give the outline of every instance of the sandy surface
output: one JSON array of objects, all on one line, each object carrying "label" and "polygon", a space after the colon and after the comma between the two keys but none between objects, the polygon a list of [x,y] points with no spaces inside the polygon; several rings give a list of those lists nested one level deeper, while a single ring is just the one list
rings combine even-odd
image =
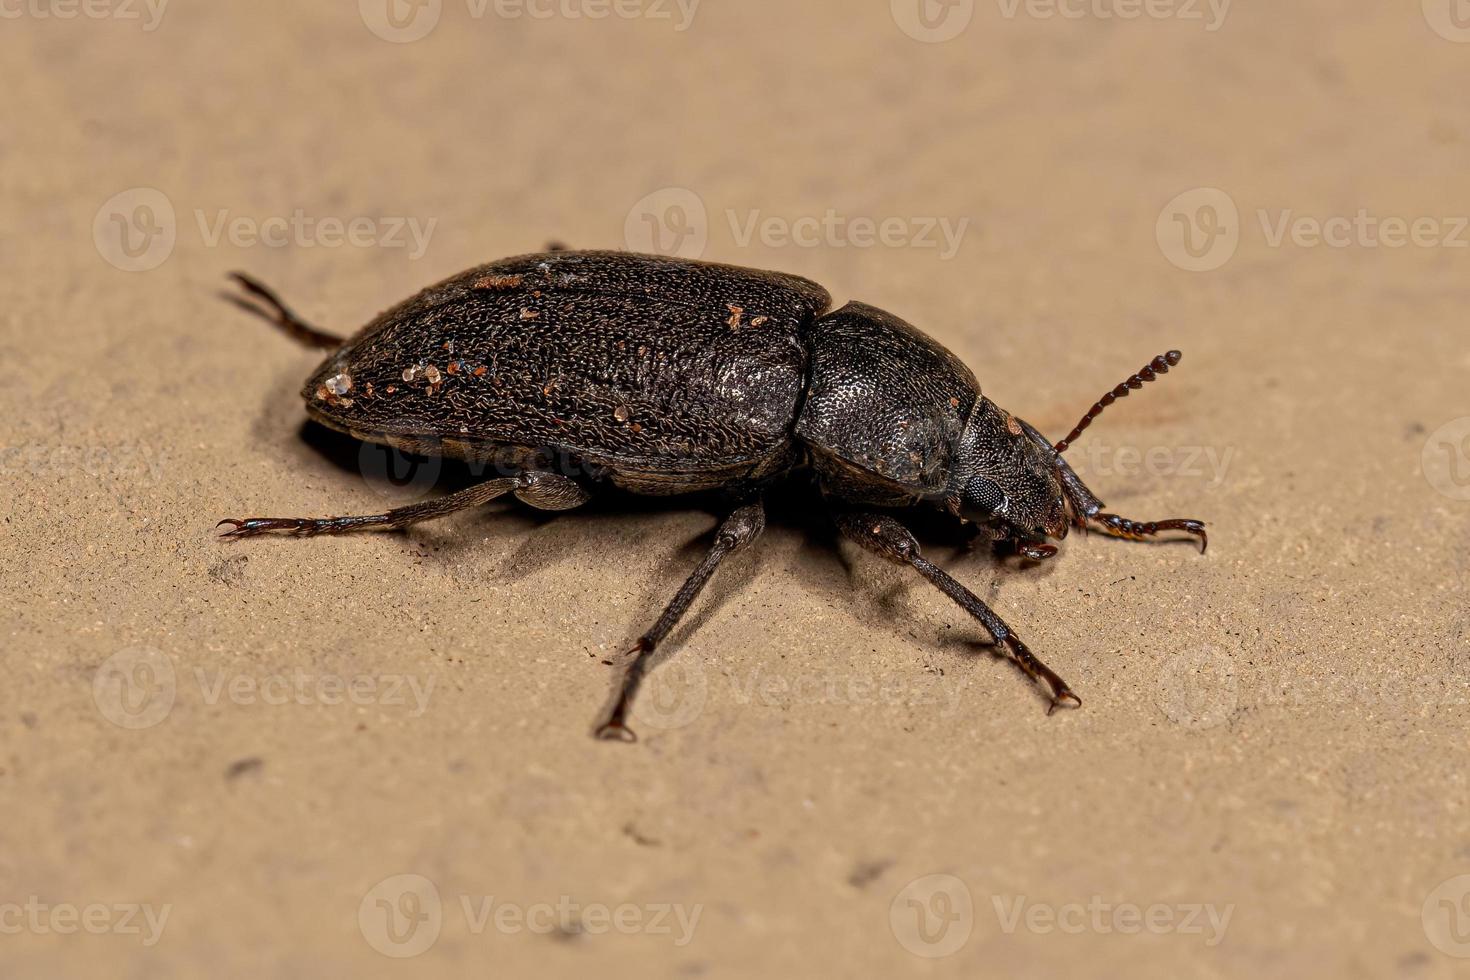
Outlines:
[{"label": "sandy surface", "polygon": [[[1466,586],[1470,507],[1466,72],[1470,50],[1445,4],[1292,2],[1210,7],[1071,5],[1078,18],[987,0],[925,29],[905,3],[705,1],[687,24],[673,3],[627,7],[637,18],[473,12],[460,0],[393,29],[378,6],[238,0],[87,8],[30,0],[0,5],[3,344],[0,614],[9,689],[0,712],[0,976],[376,976],[993,976],[1446,977],[1470,970]],[[805,275],[918,323],[972,364],[991,398],[1058,437],[1098,395],[1164,348],[1186,352],[1180,370],[1109,412],[1073,451],[1097,491],[1126,516],[1207,519],[1211,548],[1069,537],[1055,561],[1025,570],[927,538],[928,551],[985,596],[1082,695],[1086,707],[1047,717],[1041,696],[981,645],[985,633],[916,577],[831,540],[818,515],[787,507],[757,547],[723,569],[659,673],[634,747],[588,737],[616,673],[600,661],[628,648],[707,545],[712,513],[601,508],[550,518],[500,504],[393,535],[220,543],[211,528],[221,516],[368,513],[455,483],[449,468],[398,488],[379,479],[381,457],[303,429],[296,389],[318,359],[218,299],[227,269],[250,269],[323,325],[347,330],[423,285],[476,263],[561,240],[583,247],[649,247],[653,216],[666,247]],[[862,243],[887,218],[887,243]]]}]

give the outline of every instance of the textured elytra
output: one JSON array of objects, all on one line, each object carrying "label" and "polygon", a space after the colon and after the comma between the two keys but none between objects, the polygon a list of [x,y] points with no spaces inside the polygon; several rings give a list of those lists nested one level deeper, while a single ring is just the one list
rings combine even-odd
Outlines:
[{"label": "textured elytra", "polygon": [[[855,301],[817,320],[810,329],[813,360],[806,404],[796,428],[797,435],[815,450],[816,464],[847,485],[853,483],[852,468],[878,476],[894,485],[890,490],[915,496],[942,493],[948,485],[953,457],[968,418],[980,397],[980,388],[972,372],[957,357],[916,328],[894,315]],[[875,503],[892,495],[877,484]]]},{"label": "textured elytra", "polygon": [[805,334],[812,320],[831,305],[825,289],[799,277],[715,264],[614,252],[554,252],[507,259],[467,271],[428,289],[376,318],[322,365],[302,392],[314,417],[338,429],[387,441],[439,441],[451,455],[472,455],[476,446],[507,445],[547,448],[644,476],[653,488],[664,474],[670,491],[705,481],[681,479],[686,474],[751,472],[783,462],[791,453],[791,431],[809,364]]}]

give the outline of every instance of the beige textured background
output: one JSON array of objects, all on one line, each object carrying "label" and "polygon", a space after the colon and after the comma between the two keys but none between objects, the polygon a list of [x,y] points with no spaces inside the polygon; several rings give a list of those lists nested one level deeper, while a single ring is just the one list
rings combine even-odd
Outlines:
[{"label": "beige textured background", "polygon": [[[672,4],[594,21],[575,1],[547,20],[444,0],[432,33],[414,42],[380,39],[382,4],[172,0],[155,23],[141,2],[64,19],[66,0],[3,4],[0,181],[4,200],[0,612],[8,687],[0,716],[0,976],[377,976],[1055,976],[1446,977],[1470,970],[1470,878],[1465,742],[1470,463],[1466,387],[1470,158],[1464,89],[1470,54],[1445,2],[1327,3],[1165,4],[1131,20],[1125,0],[1049,8],[976,0],[956,38],[922,42],[907,0],[703,0],[684,30]],[[1186,351],[1180,371],[1108,414],[1076,449],[1101,496],[1127,516],[1206,518],[1212,549],[1071,537],[1056,560],[1028,571],[928,543],[1079,690],[1086,707],[1051,717],[1017,672],[979,647],[984,632],[915,577],[828,541],[816,515],[790,514],[719,576],[655,686],[671,728],[644,721],[637,747],[587,737],[614,675],[600,660],[627,648],[696,559],[714,519],[702,511],[576,513],[550,520],[498,505],[395,535],[219,543],[218,517],[373,512],[390,493],[359,475],[357,449],[302,435],[296,388],[317,360],[217,299],[227,269],[250,269],[325,326],[349,329],[433,279],[556,238],[587,248],[637,245],[646,214],[705,233],[704,257],[796,272],[905,316],[963,355],[997,402],[1059,436],[1097,395],[1164,348]],[[830,231],[815,248],[736,233],[751,218],[824,218],[969,220],[956,255],[910,244],[848,248]],[[310,219],[369,219],[368,243],[333,247],[305,232],[281,248],[208,233],[221,214],[257,223],[299,210]],[[1352,217],[1423,219],[1421,245],[1379,246],[1361,224],[1335,246],[1271,237],[1281,219]],[[692,942],[654,930],[594,935],[588,906],[699,907]],[[443,901],[409,960],[383,930],[407,874],[428,879]],[[576,902],[584,922],[551,935],[475,926],[486,896],[517,909]],[[1128,930],[1130,907],[1181,920],[1196,903],[1230,915],[1227,928]],[[1214,214],[1221,234],[1194,272],[1167,232]],[[126,902],[170,908],[158,942],[110,927]],[[101,903],[105,934],[57,934],[48,910]],[[397,218],[435,225],[422,256],[383,244]],[[164,230],[138,257],[121,252],[118,219]],[[1017,905],[1069,923],[1005,926]],[[928,936],[918,939],[914,888],[929,887]],[[323,703],[354,678],[369,703]],[[943,30],[963,22],[964,5],[929,9]],[[263,703],[285,677],[306,703]]]}]

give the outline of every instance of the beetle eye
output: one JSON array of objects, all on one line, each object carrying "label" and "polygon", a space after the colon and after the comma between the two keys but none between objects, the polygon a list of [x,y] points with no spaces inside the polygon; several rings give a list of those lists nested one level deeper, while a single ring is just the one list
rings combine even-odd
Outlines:
[{"label": "beetle eye", "polygon": [[966,485],[964,504],[969,508],[988,514],[1003,513],[1008,503],[1006,496],[999,486],[993,481],[983,476],[974,476]]}]

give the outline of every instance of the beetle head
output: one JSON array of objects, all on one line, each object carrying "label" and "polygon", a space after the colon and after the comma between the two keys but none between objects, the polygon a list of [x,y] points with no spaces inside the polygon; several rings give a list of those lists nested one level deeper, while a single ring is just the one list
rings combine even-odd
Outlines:
[{"label": "beetle head", "polygon": [[1018,538],[1034,541],[1066,537],[1069,521],[1067,498],[1053,449],[1043,441],[1033,439],[1025,424],[983,396],[972,414],[961,439],[947,497],[950,510],[966,520],[1005,528]]}]

